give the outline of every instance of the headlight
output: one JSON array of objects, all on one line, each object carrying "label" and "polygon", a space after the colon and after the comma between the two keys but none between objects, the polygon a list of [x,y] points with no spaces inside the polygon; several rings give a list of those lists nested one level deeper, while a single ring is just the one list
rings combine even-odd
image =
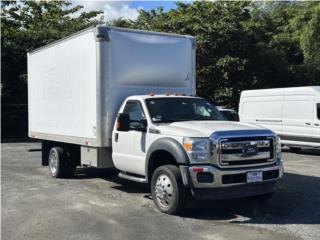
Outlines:
[{"label": "headlight", "polygon": [[210,149],[210,142],[208,138],[184,138],[183,141],[183,145],[189,157],[191,163],[205,163],[209,161]]},{"label": "headlight", "polygon": [[281,148],[281,144],[280,137],[276,136],[276,159],[281,159],[282,157]]}]

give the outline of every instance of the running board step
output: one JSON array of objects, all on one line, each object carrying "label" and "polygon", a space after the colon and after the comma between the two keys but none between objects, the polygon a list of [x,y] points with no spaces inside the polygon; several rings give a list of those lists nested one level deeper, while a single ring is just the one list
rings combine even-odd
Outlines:
[{"label": "running board step", "polygon": [[128,174],[124,172],[121,172],[117,175],[121,178],[137,182],[142,183],[147,183],[147,179],[143,178],[144,177],[139,177]]}]

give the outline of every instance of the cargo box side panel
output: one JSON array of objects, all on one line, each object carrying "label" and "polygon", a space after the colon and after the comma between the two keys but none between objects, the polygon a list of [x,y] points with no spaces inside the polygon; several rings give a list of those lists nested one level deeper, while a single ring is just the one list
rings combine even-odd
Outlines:
[{"label": "cargo box side panel", "polygon": [[103,65],[107,68],[107,85],[104,96],[108,113],[105,130],[105,136],[110,143],[113,126],[119,109],[121,104],[126,97],[133,95],[148,94],[151,92],[158,94],[163,94],[163,92],[185,94],[190,95],[195,93],[195,49],[193,39],[187,37],[156,34],[143,32],[124,31],[116,29],[110,29],[109,34],[108,50],[106,53],[108,56],[108,63]]},{"label": "cargo box side panel", "polygon": [[181,37],[176,37],[164,35],[153,35],[149,33],[133,32],[110,30],[109,34],[110,40],[111,71],[110,75],[112,84],[119,87],[154,88],[181,89],[189,92],[193,87],[193,56],[192,42],[189,38]]},{"label": "cargo box side panel", "polygon": [[35,135],[50,136],[51,141],[53,135],[56,141],[66,141],[79,143],[78,138],[95,140],[97,135],[96,128],[97,119],[96,72],[96,44],[93,30],[65,40],[32,53],[28,54],[28,62],[29,128],[29,136]]}]

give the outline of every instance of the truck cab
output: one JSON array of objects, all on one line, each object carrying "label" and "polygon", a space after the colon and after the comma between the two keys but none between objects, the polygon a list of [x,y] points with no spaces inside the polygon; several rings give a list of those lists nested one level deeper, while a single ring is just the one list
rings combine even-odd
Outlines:
[{"label": "truck cab", "polygon": [[274,191],[274,183],[282,177],[283,169],[279,139],[273,132],[255,125],[226,121],[219,111],[203,98],[190,96],[164,95],[151,95],[129,96],[122,105],[112,133],[112,157],[115,167],[121,171],[120,177],[139,182],[150,183],[154,202],[160,211],[168,213],[174,213],[182,209],[186,197],[190,194],[197,199],[220,199],[246,197],[259,195],[263,197],[270,196]]}]

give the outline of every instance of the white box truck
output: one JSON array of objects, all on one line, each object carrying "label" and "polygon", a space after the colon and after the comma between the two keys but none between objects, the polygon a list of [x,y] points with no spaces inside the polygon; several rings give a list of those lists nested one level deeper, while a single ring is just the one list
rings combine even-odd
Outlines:
[{"label": "white box truck", "polygon": [[300,147],[320,147],[320,86],[311,86],[307,87],[301,87],[283,88],[271,89],[251,90],[243,91],[241,94],[239,109],[240,121],[247,123],[254,123],[270,129],[280,136],[282,144],[288,146],[294,150],[299,150]]},{"label": "white box truck", "polygon": [[28,53],[29,137],[42,140],[42,165],[48,165],[52,177],[68,177],[74,174],[76,166],[90,166],[102,168],[114,167],[120,171],[119,177],[134,181],[151,184],[151,191],[155,204],[160,211],[167,213],[175,213],[182,209],[188,194],[200,199],[218,199],[257,196],[264,200],[272,195],[275,183],[282,177],[283,171],[280,148],[278,138],[272,131],[253,125],[224,121],[217,109],[203,99],[195,96],[195,42],[194,37],[99,26],[81,32]]}]

